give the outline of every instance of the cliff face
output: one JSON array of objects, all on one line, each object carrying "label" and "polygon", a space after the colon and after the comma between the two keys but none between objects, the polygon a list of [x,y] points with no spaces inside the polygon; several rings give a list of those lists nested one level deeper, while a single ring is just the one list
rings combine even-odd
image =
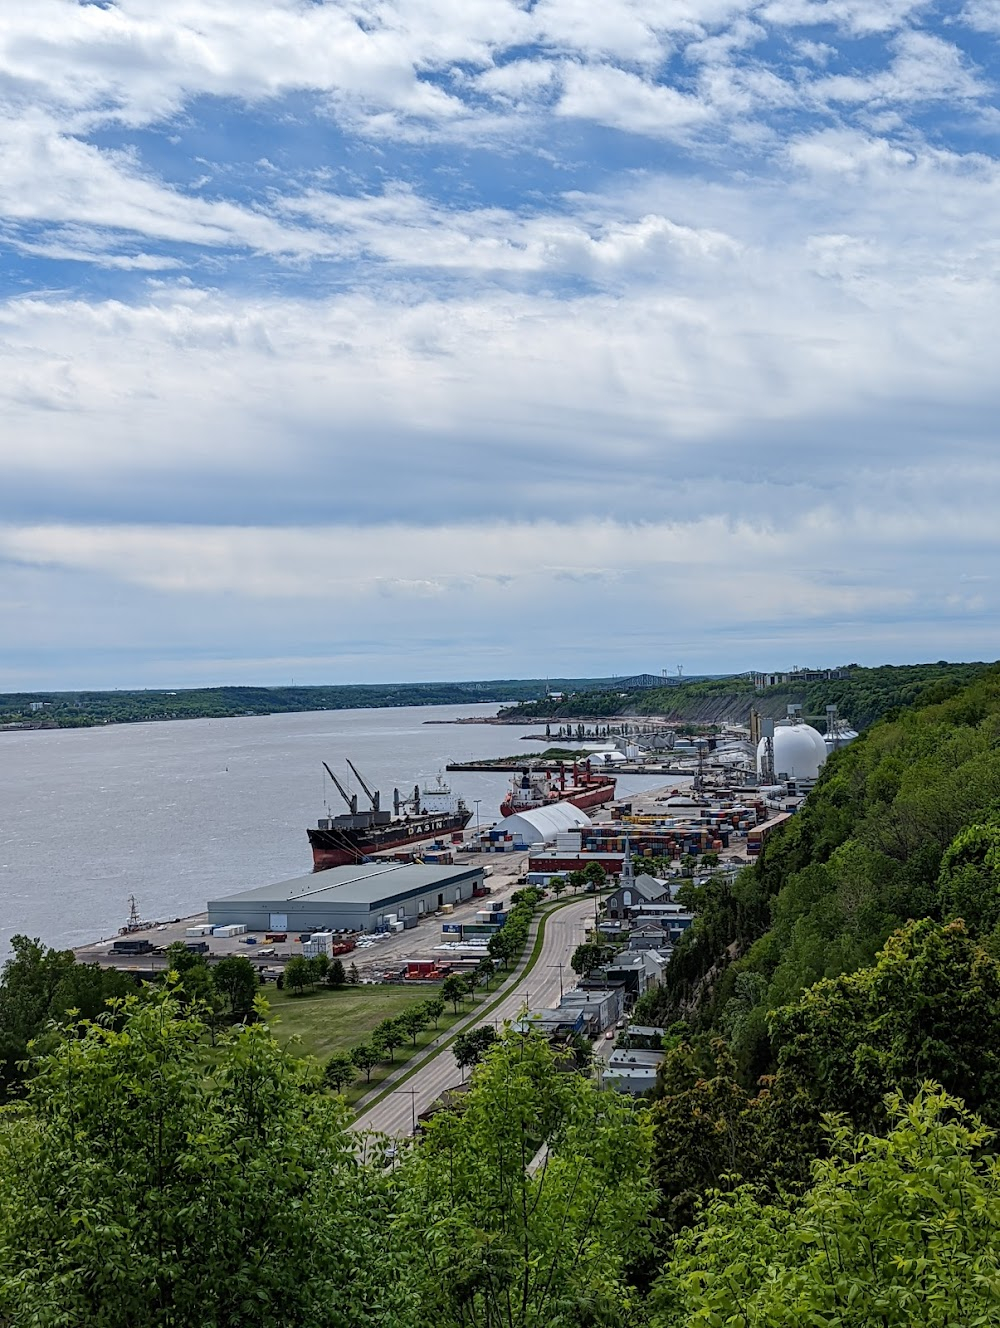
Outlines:
[{"label": "cliff face", "polygon": [[669,708],[652,710],[633,707],[628,713],[636,715],[658,714],[669,720],[695,724],[748,723],[751,708],[755,708],[760,714],[777,719],[785,717],[788,704],[804,704],[804,692],[793,692],[782,690],[781,696],[776,695],[733,692],[698,698],[694,697],[678,698],[669,706],[670,697],[665,699]]}]

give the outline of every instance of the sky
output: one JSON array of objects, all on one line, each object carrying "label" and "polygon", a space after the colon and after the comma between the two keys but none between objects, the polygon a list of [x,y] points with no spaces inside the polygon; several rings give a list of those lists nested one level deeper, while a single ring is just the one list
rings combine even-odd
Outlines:
[{"label": "sky", "polygon": [[999,0],[187,0],[37,0],[0,9],[0,690],[264,684],[694,672],[1000,656],[1000,298],[1000,114],[997,107]]}]

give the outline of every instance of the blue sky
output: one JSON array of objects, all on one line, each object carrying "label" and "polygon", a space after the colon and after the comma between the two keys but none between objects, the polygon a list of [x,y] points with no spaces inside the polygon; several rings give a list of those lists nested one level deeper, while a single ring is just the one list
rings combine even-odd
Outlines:
[{"label": "blue sky", "polygon": [[598,674],[684,665],[688,672],[799,664],[1000,657],[998,395],[1000,216],[997,89],[1000,0],[926,4],[907,0],[493,0],[122,0],[119,4],[39,0],[0,11],[0,689]]}]

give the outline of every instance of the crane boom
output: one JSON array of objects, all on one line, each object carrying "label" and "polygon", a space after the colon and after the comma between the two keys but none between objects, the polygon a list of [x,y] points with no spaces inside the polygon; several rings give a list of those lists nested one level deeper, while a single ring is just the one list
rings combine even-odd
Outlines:
[{"label": "crane boom", "polygon": [[373,811],[379,811],[380,794],[377,789],[373,793],[351,760],[347,758],[347,763],[371,802]]},{"label": "crane boom", "polygon": [[357,815],[358,811],[358,801],[356,795],[349,796],[339,780],[327,763],[323,760],[322,764],[342,797],[347,805],[352,815]]}]

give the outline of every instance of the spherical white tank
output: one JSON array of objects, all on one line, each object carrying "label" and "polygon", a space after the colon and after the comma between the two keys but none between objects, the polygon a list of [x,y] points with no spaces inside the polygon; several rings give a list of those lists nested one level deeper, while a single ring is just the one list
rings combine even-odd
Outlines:
[{"label": "spherical white tank", "polygon": [[[817,730],[804,723],[786,725],[780,723],[775,725],[774,740],[774,773],[777,778],[815,779],[827,758],[827,749],[822,736]],[[757,747],[757,764],[758,774],[763,773],[762,768],[766,740],[762,739]]]}]

